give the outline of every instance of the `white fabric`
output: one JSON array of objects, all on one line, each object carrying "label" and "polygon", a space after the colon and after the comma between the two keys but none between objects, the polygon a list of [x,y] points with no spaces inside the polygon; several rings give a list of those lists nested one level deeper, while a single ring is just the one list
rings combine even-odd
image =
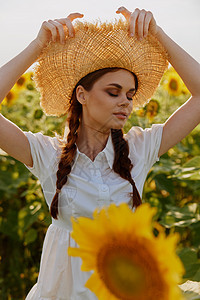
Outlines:
[{"label": "white fabric", "polygon": [[[83,216],[91,218],[95,208],[114,203],[118,205],[123,202],[129,203],[130,208],[132,203],[131,199],[128,193],[132,192],[132,186],[128,181],[123,179],[117,174],[112,169],[114,158],[114,150],[110,134],[105,148],[98,154],[93,162],[83,153],[77,150],[71,172],[68,177],[67,184],[63,187],[59,196],[59,215],[58,220],[52,219],[52,223],[49,227],[45,237],[42,254],[38,280],[27,296],[25,300],[97,300],[96,296],[88,289],[84,287],[86,281],[91,276],[92,272],[84,272],[80,270],[82,262],[79,257],[69,257],[67,253],[68,246],[73,247],[78,247],[77,243],[69,236],[72,229],[70,218],[72,216],[76,217]],[[129,156],[133,164],[133,168],[131,174],[141,196],[145,180],[148,173],[153,164],[158,160],[158,153],[160,146],[162,135],[163,125],[159,124],[155,124],[150,128],[144,130],[139,127],[132,127],[128,133],[124,136],[129,144]],[[57,138],[45,136],[41,133],[34,134],[30,132],[25,132],[30,144],[33,161],[33,168],[27,167],[40,181],[46,201],[49,207],[56,190],[56,175],[59,159],[61,152]]]}]

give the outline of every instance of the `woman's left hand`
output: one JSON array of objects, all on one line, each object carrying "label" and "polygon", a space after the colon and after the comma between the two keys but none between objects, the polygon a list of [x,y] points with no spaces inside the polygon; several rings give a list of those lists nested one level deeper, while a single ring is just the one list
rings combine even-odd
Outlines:
[{"label": "woman's left hand", "polygon": [[157,25],[152,13],[143,9],[141,10],[137,8],[136,8],[134,12],[130,12],[129,10],[122,6],[116,12],[117,14],[121,13],[126,19],[129,23],[130,24],[129,31],[130,36],[138,35],[136,36],[140,40],[141,40],[146,37],[149,33],[156,35],[158,31],[158,25]]}]

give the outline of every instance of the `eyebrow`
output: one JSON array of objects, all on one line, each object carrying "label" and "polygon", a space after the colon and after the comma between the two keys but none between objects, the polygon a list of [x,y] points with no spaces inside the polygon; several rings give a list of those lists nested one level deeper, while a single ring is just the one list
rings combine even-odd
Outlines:
[{"label": "eyebrow", "polygon": [[[122,86],[116,83],[112,83],[108,84],[108,86],[112,85],[120,89],[122,89]],[[133,88],[128,91],[134,91],[137,89]]]}]

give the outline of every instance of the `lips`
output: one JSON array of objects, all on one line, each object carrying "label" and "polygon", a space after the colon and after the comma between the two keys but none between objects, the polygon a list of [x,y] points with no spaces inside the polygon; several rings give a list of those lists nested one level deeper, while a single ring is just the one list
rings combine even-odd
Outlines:
[{"label": "lips", "polygon": [[128,115],[124,112],[118,112],[113,114],[117,115],[121,115],[126,116]]},{"label": "lips", "polygon": [[119,112],[112,114],[115,115],[116,118],[123,120],[127,119],[127,114],[123,112]]}]

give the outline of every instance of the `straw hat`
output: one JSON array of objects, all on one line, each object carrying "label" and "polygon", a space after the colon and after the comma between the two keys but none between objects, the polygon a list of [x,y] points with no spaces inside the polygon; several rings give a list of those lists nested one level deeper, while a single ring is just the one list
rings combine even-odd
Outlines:
[{"label": "straw hat", "polygon": [[[34,69],[34,78],[37,88],[41,95],[41,106],[47,115],[61,116],[68,112],[69,104],[74,88],[80,79],[90,73],[99,69],[111,67],[116,67],[123,68],[135,73],[138,79],[138,89],[133,100],[134,108],[147,102],[153,95],[161,79],[164,72],[168,65],[166,52],[155,36],[148,34],[147,38],[140,41],[135,37],[130,37],[128,33],[128,22],[120,20],[110,23],[103,23],[96,21],[95,23],[83,22],[78,21],[75,25],[75,37],[66,39],[64,46],[60,42],[50,43],[44,49],[37,61],[38,62]],[[67,27],[64,32],[67,34]]]}]

